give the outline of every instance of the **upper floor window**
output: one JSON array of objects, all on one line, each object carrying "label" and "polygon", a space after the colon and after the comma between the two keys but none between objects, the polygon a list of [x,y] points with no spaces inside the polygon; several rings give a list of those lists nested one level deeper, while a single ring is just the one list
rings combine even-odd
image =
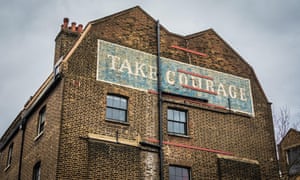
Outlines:
[{"label": "upper floor window", "polygon": [[7,159],[6,167],[9,167],[10,166],[12,161],[13,147],[13,142],[9,147]]},{"label": "upper floor window", "polygon": [[38,135],[42,133],[44,130],[45,123],[46,117],[46,106],[42,108],[39,113],[38,121],[38,125],[37,129]]},{"label": "upper floor window", "polygon": [[169,166],[169,180],[190,180],[190,170],[187,168],[176,166]]},{"label": "upper floor window", "polygon": [[107,99],[106,114],[106,119],[110,120],[114,120],[123,122],[127,122],[127,99],[123,97],[114,95],[107,95]]},{"label": "upper floor window", "polygon": [[40,180],[41,170],[41,162],[38,162],[38,164],[37,162],[33,168],[33,173],[32,180]]},{"label": "upper floor window", "polygon": [[174,109],[168,109],[167,116],[168,121],[168,125],[167,130],[168,128],[168,133],[178,134],[183,135],[187,135],[187,120],[186,111]]}]

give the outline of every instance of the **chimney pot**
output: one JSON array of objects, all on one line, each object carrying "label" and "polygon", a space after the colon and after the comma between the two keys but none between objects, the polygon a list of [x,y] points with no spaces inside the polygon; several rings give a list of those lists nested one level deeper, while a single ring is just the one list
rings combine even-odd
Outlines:
[{"label": "chimney pot", "polygon": [[77,30],[80,34],[83,30],[83,25],[81,24],[79,24],[77,28]]},{"label": "chimney pot", "polygon": [[76,22],[72,22],[71,25],[71,30],[74,32],[76,32]]},{"label": "chimney pot", "polygon": [[63,26],[61,26],[65,29],[67,29],[68,28],[69,18],[64,18],[63,21]]}]

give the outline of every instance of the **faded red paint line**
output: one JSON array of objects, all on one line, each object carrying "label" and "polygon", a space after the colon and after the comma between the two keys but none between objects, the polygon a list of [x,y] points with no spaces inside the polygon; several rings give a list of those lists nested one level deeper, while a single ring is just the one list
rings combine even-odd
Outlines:
[{"label": "faded red paint line", "polygon": [[193,76],[198,77],[205,79],[213,80],[213,78],[208,76],[202,75],[198,73],[190,72],[182,69],[178,69],[177,72],[182,72],[180,73],[188,74]]},{"label": "faded red paint line", "polygon": [[[220,154],[227,155],[232,155],[230,156],[234,155],[233,153],[219,150],[211,149],[195,146],[188,145],[184,144],[176,143],[168,141],[163,141],[163,144],[167,145],[171,145],[172,146],[184,148],[197,150],[209,152]],[[149,138],[146,140],[153,143],[158,143],[159,141],[157,139]]]},{"label": "faded red paint line", "polygon": [[216,92],[210,91],[204,89],[198,88],[184,84],[181,84],[182,87],[194,90],[206,93],[214,95],[218,95]]},{"label": "faded red paint line", "polygon": [[208,57],[208,55],[204,53],[199,52],[185,48],[179,46],[173,45],[170,47],[174,48],[187,52],[198,55],[205,57]]}]

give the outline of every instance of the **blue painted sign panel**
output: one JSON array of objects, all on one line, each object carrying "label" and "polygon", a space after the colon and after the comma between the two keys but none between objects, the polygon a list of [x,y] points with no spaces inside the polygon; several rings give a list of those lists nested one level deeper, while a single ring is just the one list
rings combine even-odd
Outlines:
[{"label": "blue painted sign panel", "polygon": [[[196,98],[207,99],[209,103],[222,107],[236,111],[246,113],[254,116],[250,81],[251,80],[229,74],[216,71],[180,62],[170,59],[161,57],[162,91]],[[101,40],[98,40],[98,47],[97,80],[103,81],[144,91],[157,90],[157,73],[156,56],[151,54],[112,43]]]}]

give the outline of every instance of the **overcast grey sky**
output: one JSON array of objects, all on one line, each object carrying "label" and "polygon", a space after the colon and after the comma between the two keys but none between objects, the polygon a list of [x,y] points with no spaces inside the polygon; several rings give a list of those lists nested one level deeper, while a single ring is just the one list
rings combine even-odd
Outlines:
[{"label": "overcast grey sky", "polygon": [[59,31],[64,17],[69,17],[71,22],[76,22],[85,25],[90,21],[139,5],[154,18],[159,20],[169,31],[182,35],[186,35],[212,28],[253,67],[262,86],[269,100],[276,108],[288,106],[295,121],[300,119],[296,114],[300,114],[300,101],[299,94],[300,84],[299,80],[300,74],[300,0],[212,0],[208,1],[194,0],[181,1],[177,0],[143,0],[122,0],[118,1],[98,0],[53,0],[49,1],[33,0],[2,0],[0,7],[0,55],[0,133],[0,137],[15,118],[26,102],[34,93],[51,72],[54,55],[54,39]]}]

